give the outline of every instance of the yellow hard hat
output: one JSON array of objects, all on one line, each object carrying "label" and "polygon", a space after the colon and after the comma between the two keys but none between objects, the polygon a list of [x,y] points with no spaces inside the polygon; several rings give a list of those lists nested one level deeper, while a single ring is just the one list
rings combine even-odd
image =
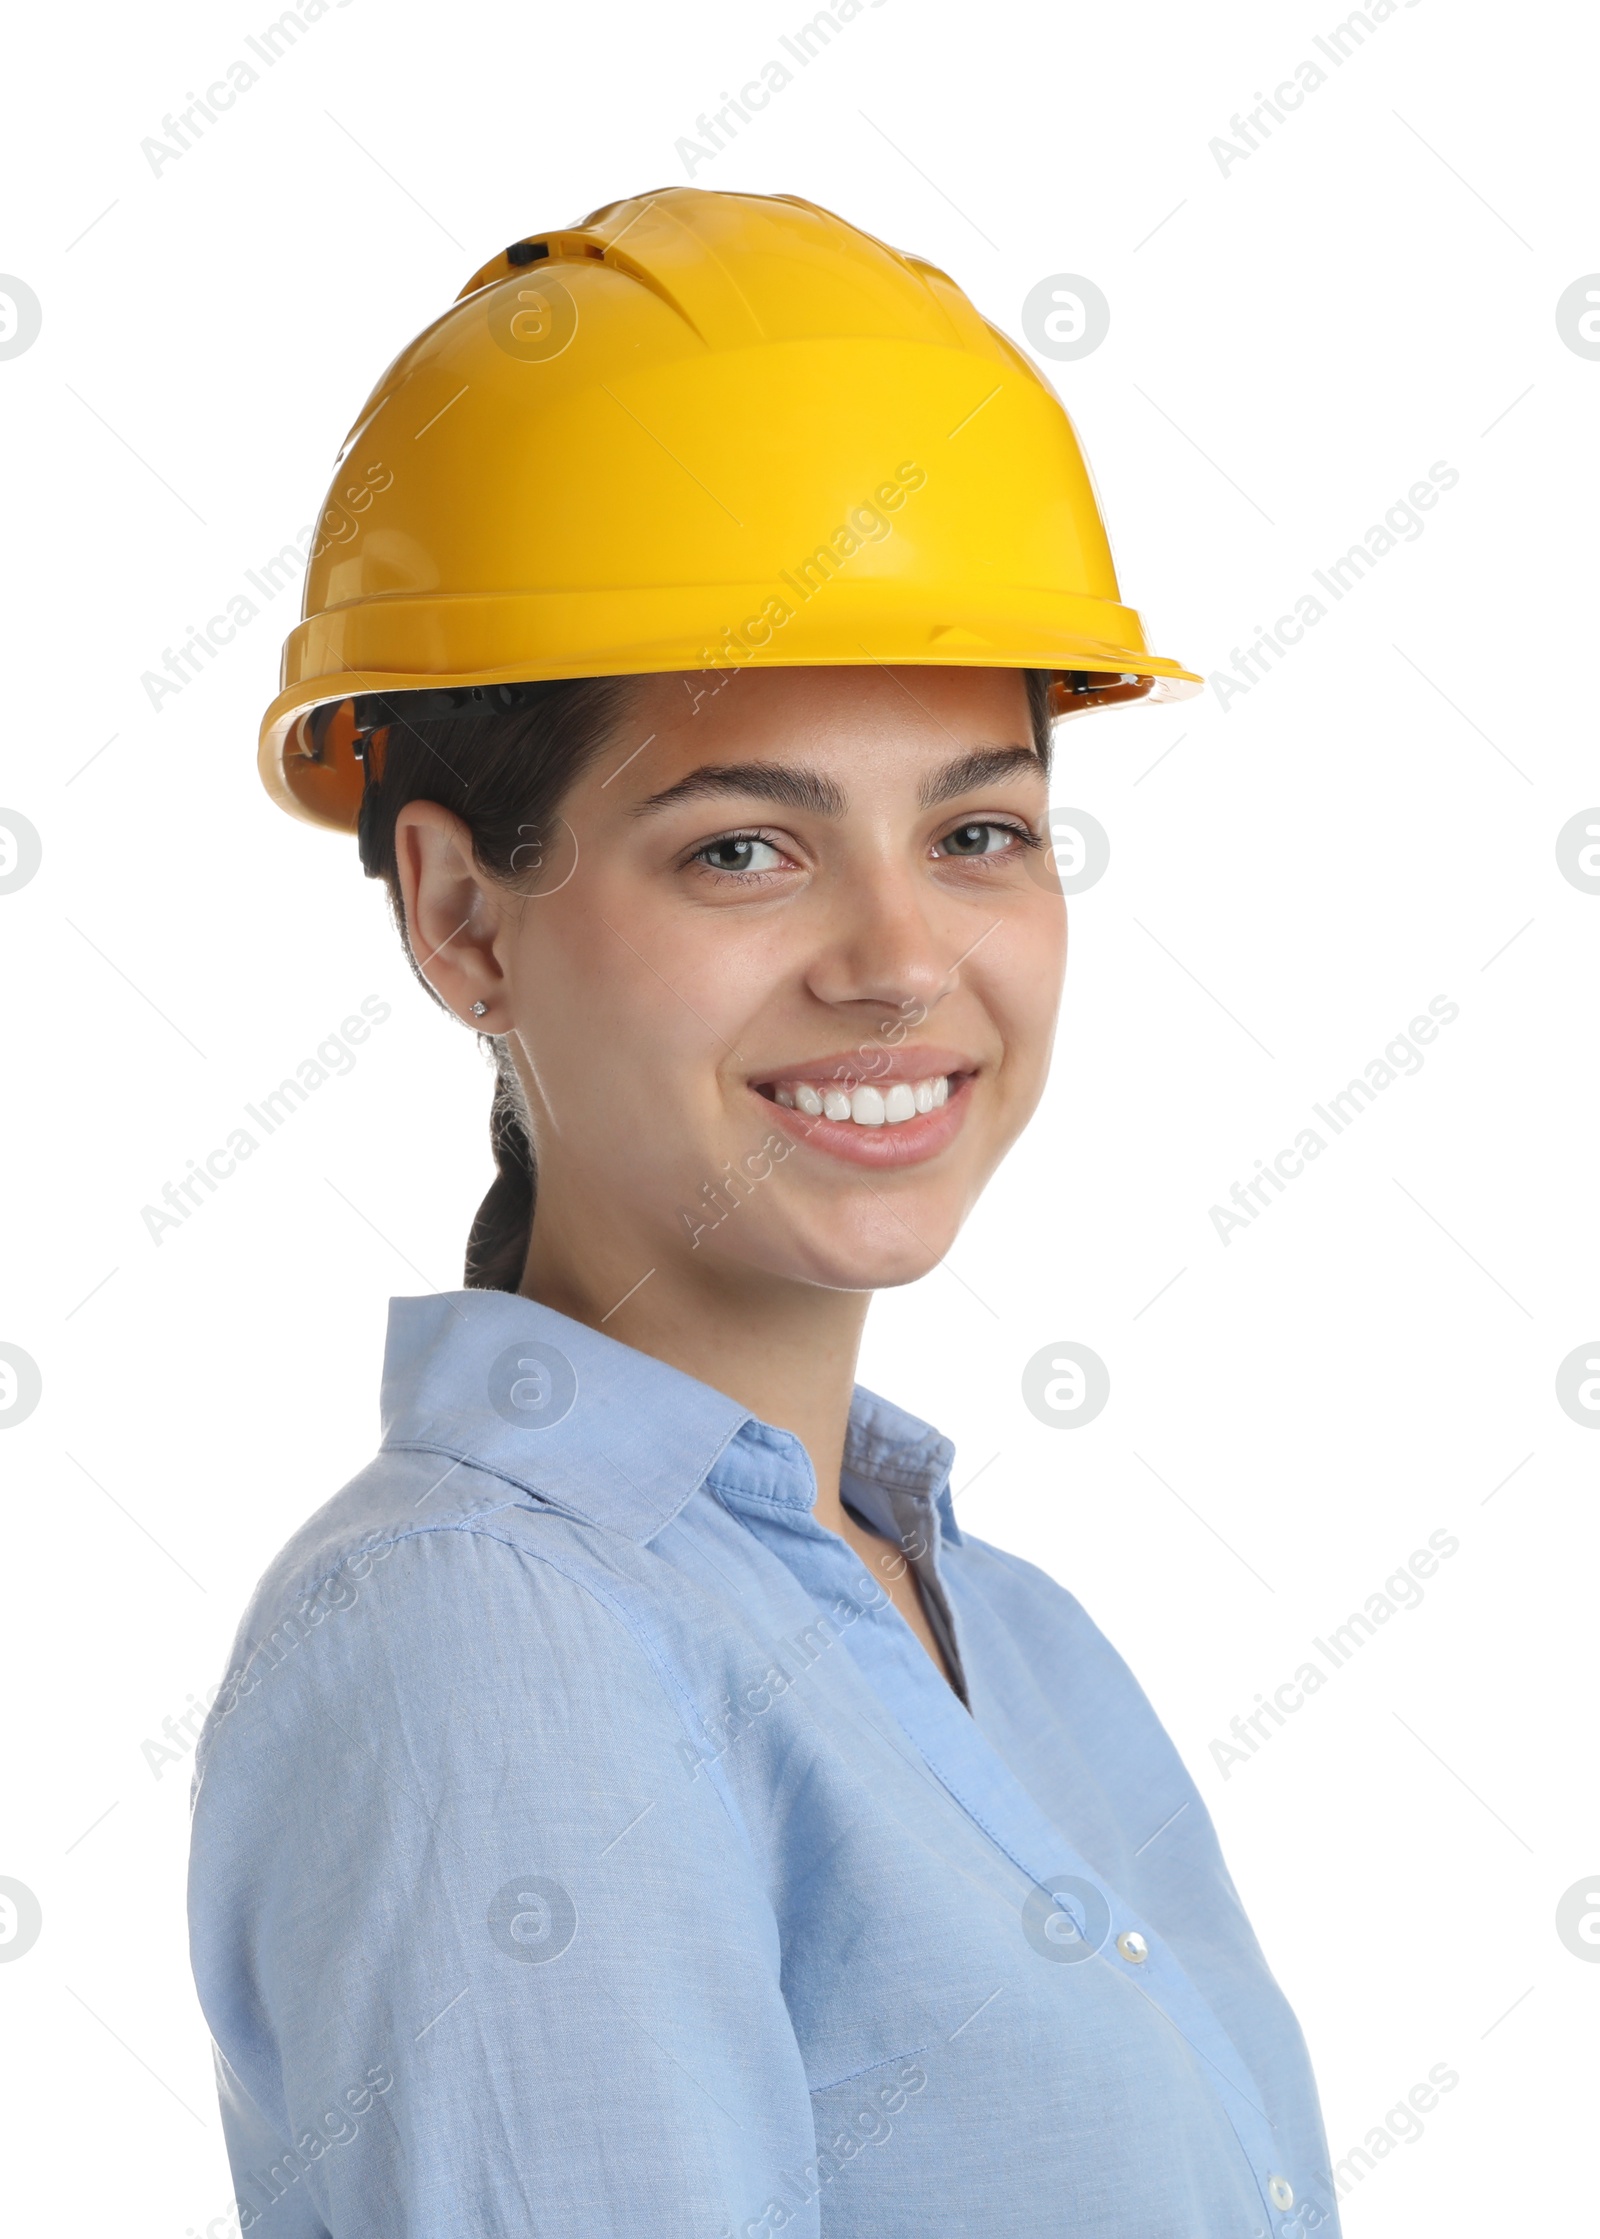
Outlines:
[{"label": "yellow hard hat", "polygon": [[362,795],[359,722],[309,722],[313,709],[364,695],[739,666],[930,664],[1050,670],[1059,713],[1120,699],[1188,697],[1202,679],[1147,650],[1139,616],[1121,600],[1095,491],[1067,412],[1043,377],[942,272],[799,198],[673,187],[600,208],[575,228],[529,236],[496,255],[386,371],[346,440],[310,552],[302,619],[286,640],[280,692],[262,722],[260,769],[275,800],[309,822],[353,831]]}]

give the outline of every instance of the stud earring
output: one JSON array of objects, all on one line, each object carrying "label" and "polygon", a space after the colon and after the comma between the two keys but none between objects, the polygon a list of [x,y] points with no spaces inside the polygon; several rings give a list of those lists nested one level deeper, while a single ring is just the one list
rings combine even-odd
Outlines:
[{"label": "stud earring", "polygon": [[484,1001],[480,1000],[474,1002],[470,1007],[472,1016],[480,1018],[486,1014],[487,1005]]}]

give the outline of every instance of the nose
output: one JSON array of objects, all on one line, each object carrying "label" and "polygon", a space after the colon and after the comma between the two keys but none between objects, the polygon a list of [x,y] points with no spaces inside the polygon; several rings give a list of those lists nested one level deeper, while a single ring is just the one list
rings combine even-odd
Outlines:
[{"label": "nose", "polygon": [[963,940],[969,955],[988,929],[986,920],[968,924],[970,913],[939,908],[937,899],[909,870],[881,863],[831,887],[823,903],[826,932],[806,973],[808,990],[820,1001],[832,1007],[871,1006],[902,1019],[926,1017],[958,984]]}]

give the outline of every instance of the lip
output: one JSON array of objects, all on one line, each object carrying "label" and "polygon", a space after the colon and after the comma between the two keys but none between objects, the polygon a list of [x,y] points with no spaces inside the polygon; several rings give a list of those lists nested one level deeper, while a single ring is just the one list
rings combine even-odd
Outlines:
[{"label": "lip", "polygon": [[837,1085],[847,1090],[860,1086],[975,1074],[981,1067],[971,1054],[936,1045],[901,1045],[891,1049],[875,1050],[865,1056],[860,1047],[811,1060],[771,1067],[749,1076],[749,1085],[756,1090],[783,1082]]},{"label": "lip", "polygon": [[[753,1075],[748,1084],[772,1124],[791,1138],[848,1163],[884,1171],[923,1162],[945,1149],[964,1125],[979,1067],[970,1057],[951,1050],[918,1045],[885,1053],[882,1067],[864,1063],[858,1050]],[[951,1082],[947,1103],[929,1112],[893,1125],[866,1128],[851,1120],[835,1121],[787,1108],[759,1092],[780,1082],[805,1082],[849,1087],[919,1081],[943,1075]]]}]

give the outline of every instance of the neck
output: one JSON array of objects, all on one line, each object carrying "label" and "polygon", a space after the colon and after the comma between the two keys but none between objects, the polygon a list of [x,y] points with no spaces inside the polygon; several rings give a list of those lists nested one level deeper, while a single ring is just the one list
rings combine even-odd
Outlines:
[{"label": "neck", "polygon": [[824,1289],[713,1261],[687,1269],[658,1255],[649,1275],[640,1278],[652,1255],[597,1248],[592,1227],[580,1253],[562,1233],[560,1221],[544,1217],[540,1198],[520,1293],[654,1357],[736,1400],[764,1422],[795,1434],[808,1454],[817,1482],[816,1520],[830,1530],[846,1528],[839,1485],[860,1341],[871,1293]]}]

